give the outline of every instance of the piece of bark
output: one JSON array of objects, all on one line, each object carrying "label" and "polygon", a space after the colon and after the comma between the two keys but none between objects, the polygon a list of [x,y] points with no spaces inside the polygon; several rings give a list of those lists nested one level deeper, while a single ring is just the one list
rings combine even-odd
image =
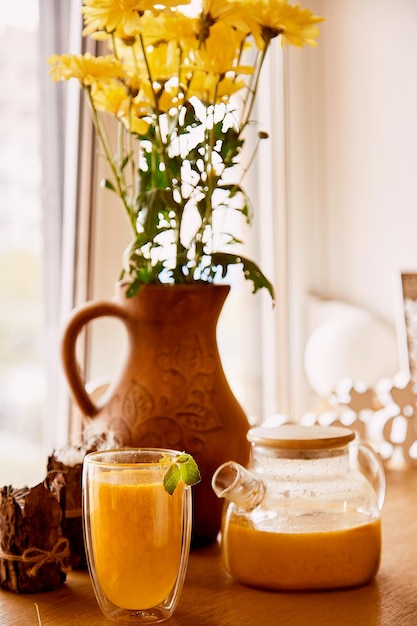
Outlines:
[{"label": "piece of bark", "polygon": [[66,490],[66,497],[65,518],[63,524],[63,532],[65,537],[69,540],[70,548],[70,560],[72,569],[85,569],[87,566],[83,535],[82,518],[82,462],[72,466],[65,464],[58,460],[53,455],[48,458],[47,470],[48,468],[48,473],[57,471],[61,472],[64,477]]},{"label": "piece of bark", "polygon": [[54,450],[52,455],[48,457],[47,467],[48,475],[57,471],[64,476],[66,501],[65,508],[65,519],[63,525],[64,536],[68,538],[70,545],[72,569],[87,569],[87,562],[84,543],[82,520],[82,477],[83,461],[86,454],[98,450],[121,447],[119,443],[111,431],[73,445],[68,445],[58,450]]},{"label": "piece of bark", "polygon": [[0,587],[19,593],[35,593],[57,589],[66,579],[69,563],[69,541],[63,537],[61,525],[63,516],[61,507],[53,493],[47,488],[46,484],[42,483],[34,487],[16,490],[9,486],[3,487],[0,491]]}]

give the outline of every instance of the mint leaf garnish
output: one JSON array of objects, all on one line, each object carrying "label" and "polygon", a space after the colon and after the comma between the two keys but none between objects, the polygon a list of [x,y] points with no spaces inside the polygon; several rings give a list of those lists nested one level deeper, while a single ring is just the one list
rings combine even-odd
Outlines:
[{"label": "mint leaf garnish", "polygon": [[165,457],[161,460],[165,463],[171,463],[164,475],[163,480],[163,484],[166,491],[171,495],[172,495],[181,479],[186,485],[192,486],[200,482],[201,476],[196,462],[190,454],[184,452],[176,456],[174,463],[169,458]]},{"label": "mint leaf garnish", "polygon": [[171,495],[172,495],[179,482],[181,478],[180,471],[178,467],[174,462],[168,469],[165,473],[163,479],[163,484],[166,491]]}]

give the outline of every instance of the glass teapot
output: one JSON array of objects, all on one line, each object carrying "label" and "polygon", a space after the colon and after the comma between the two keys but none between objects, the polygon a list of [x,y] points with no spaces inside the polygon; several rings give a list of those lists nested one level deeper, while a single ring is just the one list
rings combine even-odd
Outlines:
[{"label": "glass teapot", "polygon": [[251,586],[282,590],[307,590],[352,587],[367,583],[377,574],[381,552],[381,514],[386,488],[384,468],[376,453],[366,443],[359,441],[352,430],[342,427],[284,425],[276,428],[252,428],[247,435],[252,447],[249,470],[232,461],[222,464],[213,475],[212,486],[217,496],[229,500],[224,516],[222,530],[222,555],[226,569],[235,580]]}]

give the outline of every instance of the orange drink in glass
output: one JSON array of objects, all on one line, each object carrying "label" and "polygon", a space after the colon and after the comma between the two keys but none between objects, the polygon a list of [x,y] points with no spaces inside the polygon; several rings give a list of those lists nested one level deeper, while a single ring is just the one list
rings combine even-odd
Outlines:
[{"label": "orange drink in glass", "polygon": [[85,456],[83,478],[83,516],[88,565],[97,601],[105,616],[120,623],[133,624],[157,623],[171,616],[176,606],[183,586],[188,560],[191,525],[191,488],[180,481],[172,496],[164,489],[163,478],[170,460],[174,462],[179,452],[167,450],[149,449],[122,449],[110,451],[95,452]]}]

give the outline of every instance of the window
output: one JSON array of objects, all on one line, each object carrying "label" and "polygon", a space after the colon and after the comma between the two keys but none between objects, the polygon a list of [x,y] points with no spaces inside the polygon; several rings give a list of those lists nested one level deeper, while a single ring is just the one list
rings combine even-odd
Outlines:
[{"label": "window", "polygon": [[36,2],[13,3],[7,11],[2,12],[0,29],[2,38],[0,69],[2,89],[0,100],[0,133],[2,144],[0,159],[0,297],[1,301],[0,310],[0,472],[2,484],[11,481],[7,473],[13,460],[18,461],[24,479],[24,464],[38,459],[42,436],[42,419],[46,388],[46,382],[42,344],[43,307],[42,298],[42,262],[41,165],[40,150],[41,125],[40,116],[40,85],[37,79],[39,68],[38,8]]},{"label": "window", "polygon": [[64,158],[62,133],[64,109],[61,105],[62,89],[49,90],[46,59],[53,52],[68,45],[67,26],[71,0],[63,0],[58,3],[45,0],[20,0],[3,11],[0,18],[2,45],[0,51],[0,78],[2,86],[0,98],[0,135],[2,143],[0,158],[0,482],[18,487],[44,478],[46,459],[59,432],[58,423],[66,423],[58,402],[59,312],[61,291],[61,254]]}]

